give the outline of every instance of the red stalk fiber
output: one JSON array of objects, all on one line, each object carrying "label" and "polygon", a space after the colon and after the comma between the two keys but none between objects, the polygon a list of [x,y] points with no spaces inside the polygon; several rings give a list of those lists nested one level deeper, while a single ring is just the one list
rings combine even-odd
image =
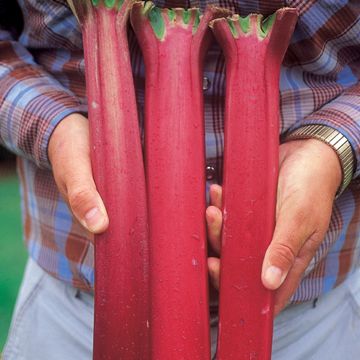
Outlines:
[{"label": "red stalk fiber", "polygon": [[149,359],[149,350],[148,259],[146,190],[144,170],[135,96],[127,39],[127,23],[132,0],[118,1],[88,1],[69,2],[82,25],[85,58],[93,173],[97,188],[106,206],[110,221],[109,229],[103,234],[95,236],[95,308],[94,331],[94,359],[125,360],[136,360]]},{"label": "red stalk fiber", "polygon": [[202,62],[211,37],[211,32],[208,28],[208,23],[220,10],[210,7],[201,19],[198,9],[160,9],[148,2],[134,4],[131,15],[131,21],[144,55],[146,71],[145,116],[145,161],[148,195],[150,239],[151,339],[151,350],[152,358],[157,360],[182,359],[210,359],[209,319],[206,250],[205,203],[205,164],[202,85]]},{"label": "red stalk fiber", "polygon": [[273,293],[263,286],[261,280],[262,262],[274,230],[279,151],[279,80],[280,66],[297,18],[296,9],[280,9],[272,16],[262,21],[262,15],[250,15],[246,18],[240,18],[237,14],[227,19],[216,19],[211,24],[214,33],[225,54],[226,62],[225,146],[224,155],[223,200],[223,214],[224,218],[222,234],[220,288],[220,313],[217,360],[242,359],[256,359],[263,360],[271,358],[273,315]]}]

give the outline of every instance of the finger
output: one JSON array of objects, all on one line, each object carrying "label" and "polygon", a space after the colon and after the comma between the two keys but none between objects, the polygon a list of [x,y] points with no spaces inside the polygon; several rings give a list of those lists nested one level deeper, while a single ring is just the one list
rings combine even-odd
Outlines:
[{"label": "finger", "polygon": [[284,202],[280,208],[272,241],[266,252],[262,269],[262,280],[265,287],[269,289],[274,290],[280,287],[294,263],[297,256],[305,241],[309,238],[316,232],[316,228],[313,223],[312,214],[306,210],[312,208],[295,197],[289,197],[289,200]]},{"label": "finger", "polygon": [[61,122],[55,130],[52,137],[52,141],[49,146],[49,155],[52,164],[55,180],[63,196],[68,203],[73,214],[86,229],[93,233],[100,233],[106,230],[109,222],[105,207],[95,185],[92,174],[89,150],[89,139],[88,124],[87,119],[78,114],[73,114],[78,116],[68,117]]},{"label": "finger", "polygon": [[283,284],[275,293],[274,304],[274,316],[277,316],[288,304],[292,295],[294,294],[300,283],[302,278],[303,273],[306,268],[297,265],[299,259],[296,259],[292,270],[290,271]]},{"label": "finger", "polygon": [[222,188],[220,185],[214,184],[210,186],[210,204],[220,209],[222,208]]},{"label": "finger", "polygon": [[210,280],[215,289],[219,290],[220,267],[220,258],[210,257],[208,259],[208,267],[210,278]]},{"label": "finger", "polygon": [[213,206],[209,206],[206,210],[206,219],[207,223],[208,237],[211,247],[218,255],[220,254],[221,246],[221,238],[222,218],[222,214],[221,210],[217,207]]}]

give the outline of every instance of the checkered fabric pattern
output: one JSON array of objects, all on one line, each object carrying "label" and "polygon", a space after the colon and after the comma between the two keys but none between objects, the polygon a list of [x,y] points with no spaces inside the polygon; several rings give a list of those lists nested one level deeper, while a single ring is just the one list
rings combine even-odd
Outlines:
[{"label": "checkered fabric pattern", "polygon": [[[13,39],[9,32],[0,29],[0,143],[18,155],[18,169],[21,183],[24,236],[31,257],[50,274],[79,288],[89,290],[94,284],[93,260],[93,248],[89,237],[75,220],[58,191],[51,173],[47,152],[48,141],[56,125],[66,116],[75,112],[86,112],[84,65],[80,27],[64,0],[19,0],[26,25],[19,39]],[[321,0],[256,1],[238,0],[160,0],[155,2],[159,7],[196,6],[204,10],[206,5],[212,3],[244,15],[250,12],[260,12],[267,16],[282,6],[296,7],[299,13],[299,19],[281,70],[281,104],[280,135],[307,124],[324,124],[339,130],[351,143],[357,163],[354,179],[348,188],[336,201],[329,229],[325,239],[315,256],[293,298],[294,303],[313,299],[337,286],[359,266],[360,183],[357,179],[360,171],[360,8],[355,1]],[[204,95],[207,165],[211,172],[208,183],[221,183],[223,143],[223,129],[225,65],[223,56],[217,45],[213,44],[206,58],[204,70]],[[142,57],[134,36],[130,30],[129,40],[141,125],[143,118],[144,90],[144,67]]]}]

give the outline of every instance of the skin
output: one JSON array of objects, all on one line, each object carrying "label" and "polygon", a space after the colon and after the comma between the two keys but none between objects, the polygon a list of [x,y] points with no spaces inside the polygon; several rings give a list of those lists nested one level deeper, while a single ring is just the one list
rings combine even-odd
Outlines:
[{"label": "skin", "polygon": [[[280,146],[280,161],[276,213],[276,225],[271,243],[267,250],[263,263],[261,278],[264,286],[271,290],[276,290],[274,312],[276,316],[286,305],[298,286],[307,267],[324,238],[330,222],[333,202],[342,179],[341,165],[335,152],[332,148],[321,141],[311,139],[309,140],[291,141]],[[221,204],[222,200],[221,187],[213,184],[210,191],[211,204],[206,211],[210,244],[216,253],[220,254],[221,243],[220,238],[222,222]],[[211,279],[215,288],[219,288],[220,261],[219,257],[209,257],[208,264]]]},{"label": "skin", "polygon": [[[276,214],[276,225],[272,240],[264,259],[261,277],[264,287],[275,291],[275,314],[279,313],[286,305],[299,284],[305,270],[324,238],[330,221],[333,202],[342,178],[341,166],[335,151],[321,141],[311,139],[307,140],[291,141],[280,146],[280,162]],[[89,147],[88,120],[82,114],[70,114],[56,127],[49,141],[48,153],[57,186],[75,216],[85,229],[94,234],[105,232],[109,222],[105,207],[97,190],[92,176]],[[215,288],[219,288],[222,215],[221,209],[222,203],[221,186],[213,185],[210,191],[211,204],[207,209],[206,214],[209,242],[218,257],[209,257],[208,266],[211,280]]]},{"label": "skin", "polygon": [[49,141],[48,154],[56,183],[60,192],[78,221],[83,225],[85,229],[94,234],[104,232],[108,226],[109,221],[104,204],[96,188],[92,175],[90,156],[89,134],[88,121],[83,115],[75,113],[63,119],[54,130]]}]

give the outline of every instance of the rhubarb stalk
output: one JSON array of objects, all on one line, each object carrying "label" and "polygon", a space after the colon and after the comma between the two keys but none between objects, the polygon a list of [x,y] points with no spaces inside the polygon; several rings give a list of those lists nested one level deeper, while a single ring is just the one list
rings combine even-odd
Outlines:
[{"label": "rhubarb stalk", "polygon": [[145,162],[148,196],[150,240],[151,336],[151,348],[152,358],[158,360],[181,359],[210,359],[208,292],[207,277],[205,210],[205,160],[202,83],[202,62],[211,38],[208,24],[220,11],[215,8],[209,8],[202,18],[198,9],[159,9],[150,2],[145,3],[135,3],[131,15],[131,21],[144,56],[146,72],[145,103]]},{"label": "rhubarb stalk", "polygon": [[127,39],[127,24],[132,0],[79,0],[68,2],[81,23],[84,47],[92,161],[93,173],[97,188],[106,206],[110,222],[108,230],[103,234],[95,236],[95,307],[93,359],[130,360],[149,359],[149,352],[148,258],[146,192],[144,169],[136,103]]},{"label": "rhubarb stalk", "polygon": [[273,315],[273,293],[265,288],[261,282],[262,261],[274,231],[279,151],[279,76],[281,63],[296,22],[296,9],[279,9],[275,14],[263,20],[261,15],[252,14],[244,18],[234,15],[230,18],[216,19],[211,24],[213,32],[224,52],[226,60],[225,139],[223,189],[223,222],[221,256],[219,328],[217,360],[242,359],[256,359],[263,360],[271,358]]}]

